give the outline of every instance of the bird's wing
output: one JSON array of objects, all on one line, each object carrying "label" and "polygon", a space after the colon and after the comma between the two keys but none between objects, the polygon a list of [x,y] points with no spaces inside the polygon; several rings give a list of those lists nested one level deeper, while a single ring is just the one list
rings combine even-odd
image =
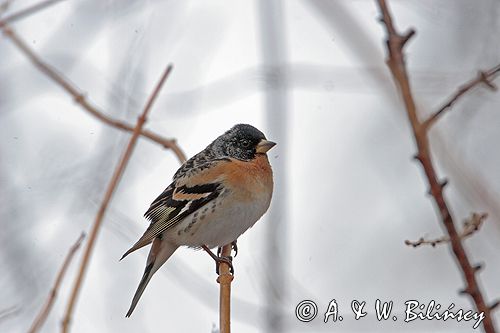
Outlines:
[{"label": "bird's wing", "polygon": [[203,165],[185,175],[181,175],[171,184],[164,190],[162,194],[155,199],[145,214],[145,217],[151,221],[150,225],[141,238],[123,255],[122,259],[132,252],[150,243],[157,237],[167,230],[173,227],[185,218],[219,196],[224,189],[222,183],[223,175],[222,164],[229,163],[227,159],[212,162],[209,167]]}]

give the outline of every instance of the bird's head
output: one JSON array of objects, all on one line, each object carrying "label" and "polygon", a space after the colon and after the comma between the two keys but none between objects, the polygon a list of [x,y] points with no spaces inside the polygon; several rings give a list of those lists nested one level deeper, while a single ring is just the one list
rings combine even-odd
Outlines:
[{"label": "bird's head", "polygon": [[247,124],[238,124],[233,127],[215,140],[212,145],[217,154],[221,154],[225,156],[241,160],[250,160],[255,158],[256,154],[266,154],[272,147],[276,145],[274,142],[267,140],[264,134],[256,128]]}]

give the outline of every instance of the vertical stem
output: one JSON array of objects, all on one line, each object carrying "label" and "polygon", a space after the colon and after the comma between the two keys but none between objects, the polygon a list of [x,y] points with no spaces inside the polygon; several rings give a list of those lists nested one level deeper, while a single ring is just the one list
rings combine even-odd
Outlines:
[{"label": "vertical stem", "polygon": [[264,260],[266,276],[263,277],[266,298],[265,325],[265,331],[276,333],[285,331],[283,308],[287,293],[287,279],[288,229],[286,204],[288,193],[287,189],[286,162],[285,154],[288,150],[287,132],[289,111],[288,102],[288,94],[287,51],[285,19],[285,8],[287,1],[279,0],[259,0],[258,5],[258,13],[261,50],[261,56],[265,77],[263,89],[267,125],[273,140],[279,143],[279,149],[282,153],[280,158],[273,159],[273,166],[277,171],[274,176],[275,184],[272,204],[266,216],[271,223],[267,223],[266,237],[264,246],[266,255]]},{"label": "vertical stem", "polygon": [[[230,333],[230,311],[231,289],[231,283],[234,277],[230,272],[230,268],[228,264],[221,262],[219,268],[219,276],[216,281],[220,284],[219,312],[219,321],[220,333]],[[224,246],[220,256],[227,257],[231,255],[232,245],[230,244]]]}]

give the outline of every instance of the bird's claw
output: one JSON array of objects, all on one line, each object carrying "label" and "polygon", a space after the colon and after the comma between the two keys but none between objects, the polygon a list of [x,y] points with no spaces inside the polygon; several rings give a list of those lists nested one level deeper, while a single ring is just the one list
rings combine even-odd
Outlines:
[{"label": "bird's claw", "polygon": [[226,263],[229,267],[230,272],[233,276],[234,274],[234,268],[232,262],[232,256],[217,256],[219,257],[215,260],[216,262],[216,274],[219,275],[220,275],[220,264],[222,263]]},{"label": "bird's claw", "polygon": [[238,253],[238,249],[237,242],[236,240],[231,243],[232,248],[235,252],[235,253],[234,257],[236,257]]},{"label": "bird's claw", "polygon": [[216,272],[219,276],[220,269],[219,271],[219,267],[221,262],[225,263],[229,266],[230,272],[230,273],[234,275],[234,268],[232,262],[232,256],[223,256],[221,255],[222,249],[221,247],[218,248],[217,255],[214,254],[206,245],[202,245],[201,248],[202,248],[215,260],[216,264]]}]

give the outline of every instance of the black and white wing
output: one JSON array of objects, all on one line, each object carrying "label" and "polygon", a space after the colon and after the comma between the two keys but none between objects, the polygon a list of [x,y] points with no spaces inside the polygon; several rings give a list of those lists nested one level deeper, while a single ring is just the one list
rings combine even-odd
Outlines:
[{"label": "black and white wing", "polygon": [[[200,172],[196,176],[188,177],[180,177],[167,187],[153,202],[145,214],[145,217],[151,221],[150,225],[143,235],[122,257],[123,258],[132,252],[149,244],[157,237],[167,230],[172,228],[189,215],[218,197],[223,192],[223,187],[219,179],[211,179],[218,172],[207,172],[206,168],[200,168]],[[193,184],[193,178],[197,179],[199,184]],[[226,160],[222,160],[217,163],[226,163]]]}]

